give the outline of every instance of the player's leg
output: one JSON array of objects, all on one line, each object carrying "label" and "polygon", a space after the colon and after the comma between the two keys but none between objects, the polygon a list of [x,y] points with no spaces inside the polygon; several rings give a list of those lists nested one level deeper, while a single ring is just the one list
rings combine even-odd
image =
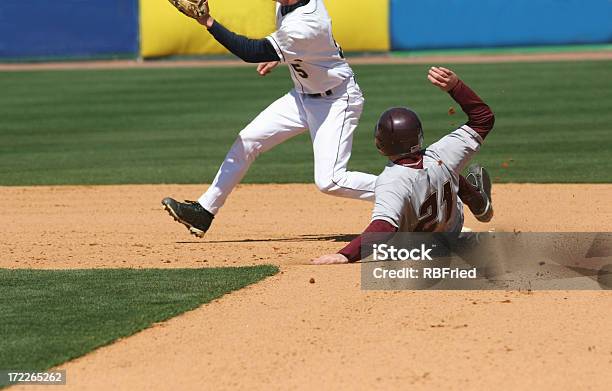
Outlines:
[{"label": "player's leg", "polygon": [[242,179],[255,159],[262,153],[267,151],[290,138],[306,131],[307,127],[304,114],[299,103],[300,96],[294,91],[292,91],[272,104],[261,113],[245,128],[239,134],[226,156],[211,185],[198,201],[202,206],[214,214],[222,207],[232,190]]},{"label": "player's leg", "polygon": [[459,188],[458,195],[463,203],[467,205],[478,221],[485,222],[489,222],[493,217],[493,211],[491,191],[492,186],[489,174],[484,167],[474,164],[469,167],[467,177],[459,175]]},{"label": "player's leg", "polygon": [[223,205],[231,192],[242,179],[257,156],[290,138],[306,131],[306,123],[305,116],[299,103],[300,96],[293,91],[273,103],[261,113],[245,128],[241,131],[226,156],[208,190],[199,198],[198,202],[188,202],[182,203],[167,197],[162,202],[165,209],[178,221],[187,226],[191,233],[199,237],[203,236],[210,226],[214,216]]},{"label": "player's leg", "polygon": [[320,190],[325,193],[338,196],[358,199],[373,200],[376,179],[375,175],[347,170],[352,148],[353,134],[358,124],[363,108],[364,101],[361,91],[352,78],[335,90],[333,96],[329,97],[314,98],[304,97],[304,104],[313,144],[315,171],[315,183]]}]

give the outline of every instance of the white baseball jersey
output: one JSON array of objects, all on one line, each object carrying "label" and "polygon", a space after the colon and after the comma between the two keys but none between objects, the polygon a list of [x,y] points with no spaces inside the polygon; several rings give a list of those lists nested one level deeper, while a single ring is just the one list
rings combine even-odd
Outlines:
[{"label": "white baseball jersey", "polygon": [[460,232],[463,225],[463,205],[458,196],[459,174],[478,151],[483,139],[469,126],[465,125],[435,143],[425,150],[423,158],[423,169],[416,169],[405,166],[389,163],[377,180],[375,194],[376,199],[372,219],[387,221],[402,232]]},{"label": "white baseball jersey", "polygon": [[277,31],[267,37],[275,49],[281,61],[288,64],[297,91],[305,94],[323,93],[339,85],[354,74],[345,59],[340,48],[333,38],[331,19],[322,0],[310,0],[309,4],[299,7],[285,16],[281,15],[281,7],[277,2]]}]

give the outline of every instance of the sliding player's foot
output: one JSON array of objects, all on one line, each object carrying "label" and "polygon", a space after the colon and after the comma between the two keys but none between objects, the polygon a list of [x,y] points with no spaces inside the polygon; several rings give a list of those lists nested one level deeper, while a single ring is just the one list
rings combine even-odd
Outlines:
[{"label": "sliding player's foot", "polygon": [[468,175],[466,176],[466,180],[479,191],[485,200],[485,206],[483,210],[474,212],[475,218],[481,222],[490,222],[494,215],[491,192],[492,185],[490,177],[485,168],[477,164],[473,164],[468,169]]}]

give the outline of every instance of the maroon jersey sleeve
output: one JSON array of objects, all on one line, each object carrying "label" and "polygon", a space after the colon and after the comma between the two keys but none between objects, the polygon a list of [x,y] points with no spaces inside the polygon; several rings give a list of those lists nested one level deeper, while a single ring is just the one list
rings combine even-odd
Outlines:
[{"label": "maroon jersey sleeve", "polygon": [[[337,253],[345,255],[350,262],[354,262],[359,261],[362,257],[361,250],[363,239],[363,234],[375,232],[382,233],[388,232],[391,235],[397,231],[397,228],[392,225],[388,222],[383,220],[373,220],[370,224],[364,231],[363,233],[353,240],[345,247]],[[370,254],[363,254],[367,256]]]},{"label": "maroon jersey sleeve", "polygon": [[495,122],[495,118],[494,114],[487,104],[468,86],[463,81],[459,80],[458,84],[449,92],[451,96],[461,107],[468,117],[467,125],[475,131],[484,139],[493,128]]}]

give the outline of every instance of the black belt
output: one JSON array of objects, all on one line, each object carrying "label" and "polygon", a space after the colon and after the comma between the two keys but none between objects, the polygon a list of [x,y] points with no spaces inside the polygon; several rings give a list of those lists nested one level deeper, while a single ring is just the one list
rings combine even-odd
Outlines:
[{"label": "black belt", "polygon": [[334,93],[333,92],[330,88],[330,90],[328,90],[323,93],[305,94],[303,94],[309,97],[316,98],[330,96]]}]

